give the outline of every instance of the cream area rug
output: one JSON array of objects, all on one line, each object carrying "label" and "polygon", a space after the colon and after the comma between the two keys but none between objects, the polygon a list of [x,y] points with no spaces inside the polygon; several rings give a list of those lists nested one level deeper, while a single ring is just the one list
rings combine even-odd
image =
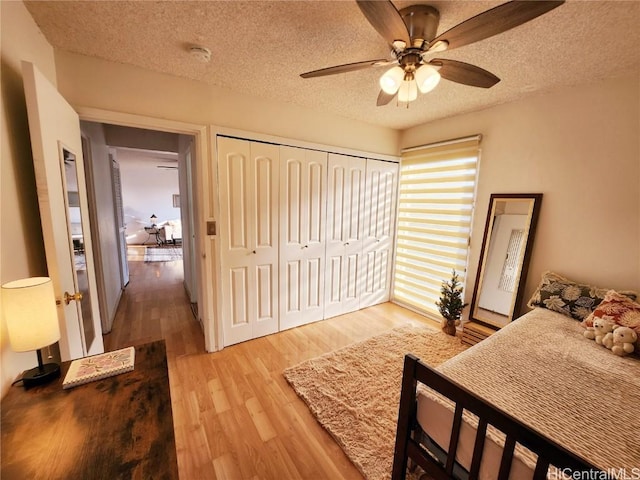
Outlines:
[{"label": "cream area rug", "polygon": [[284,375],[296,392],[307,404],[318,421],[334,438],[367,480],[387,480],[391,475],[404,354],[412,353],[429,365],[436,366],[468,348],[458,339],[431,328],[406,326],[399,328],[309,360],[285,370]]}]

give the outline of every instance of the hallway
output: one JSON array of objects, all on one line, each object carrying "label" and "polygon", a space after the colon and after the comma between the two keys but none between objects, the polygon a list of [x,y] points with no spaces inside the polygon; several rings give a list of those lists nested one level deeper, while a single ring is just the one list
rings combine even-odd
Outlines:
[{"label": "hallway", "polygon": [[159,262],[129,261],[130,282],[123,293],[116,314],[112,331],[104,337],[105,351],[142,344],[162,339],[166,341],[168,358],[172,359],[179,355],[199,353],[204,353],[204,337],[200,326],[193,316],[183,284],[183,270],[182,261]]},{"label": "hallway", "polygon": [[203,336],[200,326],[193,316],[182,283],[182,265],[180,261],[147,263],[133,260],[130,264],[131,278],[118,309],[112,332],[105,337],[105,349],[110,350],[162,339],[166,342],[179,475],[182,480],[213,479],[362,479],[361,475],[334,440],[317,422],[306,406],[284,379],[282,371],[287,367],[401,325],[429,323],[424,317],[390,303],[384,304],[232,346],[211,354],[205,353]]}]

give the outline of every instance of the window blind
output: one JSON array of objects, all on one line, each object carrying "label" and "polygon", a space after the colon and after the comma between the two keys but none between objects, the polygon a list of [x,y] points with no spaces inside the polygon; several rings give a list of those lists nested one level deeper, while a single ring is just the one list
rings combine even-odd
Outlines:
[{"label": "window blind", "polygon": [[480,136],[403,150],[400,172],[397,238],[393,288],[393,300],[434,317],[440,318],[435,302],[439,299],[442,282],[450,279],[453,269],[458,274],[461,284],[465,285],[468,250],[478,168]]}]

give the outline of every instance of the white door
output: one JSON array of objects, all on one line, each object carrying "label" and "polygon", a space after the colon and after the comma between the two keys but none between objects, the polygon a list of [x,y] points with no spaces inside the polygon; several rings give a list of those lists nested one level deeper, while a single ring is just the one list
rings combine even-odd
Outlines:
[{"label": "white door", "polygon": [[390,162],[368,159],[366,166],[366,181],[363,224],[363,253],[360,280],[360,308],[364,308],[369,306],[388,301],[390,296],[391,270],[391,265],[393,250],[393,238],[395,227],[396,196],[398,177],[398,164]]},{"label": "white door", "polygon": [[328,166],[326,260],[325,299],[325,319],[357,310],[359,306],[359,287],[358,282],[363,244],[362,240],[365,186],[366,159],[336,154],[329,154]]},{"label": "white door", "polygon": [[114,208],[116,220],[118,249],[120,254],[119,264],[120,268],[121,284],[123,288],[129,283],[129,272],[127,256],[126,231],[126,227],[124,219],[124,212],[122,196],[121,176],[118,162],[109,153],[109,158],[111,162],[112,184],[114,203]]},{"label": "white door", "polygon": [[[60,349],[63,361],[103,352],[103,345],[89,222],[79,119],[78,115],[34,65],[28,62],[22,62],[23,75],[41,220],[49,275],[52,279],[57,299],[61,301],[58,310],[61,334]],[[65,302],[65,293],[82,293],[82,300]]]},{"label": "white door", "polygon": [[278,220],[277,216],[279,172],[278,164],[279,152],[277,146],[217,136],[219,179],[221,206],[220,218],[222,313],[223,323],[224,345],[227,346],[278,331]]},{"label": "white door", "polygon": [[280,330],[286,329],[323,319],[324,315],[325,243],[326,196],[327,153],[323,152],[283,146],[280,149],[280,291]]}]

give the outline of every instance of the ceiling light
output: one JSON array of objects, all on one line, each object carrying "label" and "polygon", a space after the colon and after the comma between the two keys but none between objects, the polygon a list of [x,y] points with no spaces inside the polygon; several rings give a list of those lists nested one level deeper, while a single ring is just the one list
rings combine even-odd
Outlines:
[{"label": "ceiling light", "polygon": [[191,46],[189,50],[191,57],[195,59],[201,63],[206,63],[210,62],[211,56],[211,52],[208,48],[201,46]]},{"label": "ceiling light", "polygon": [[398,91],[398,101],[408,103],[416,99],[418,94],[416,82],[412,78],[406,80],[402,82]]},{"label": "ceiling light", "polygon": [[405,74],[404,70],[399,66],[395,66],[383,74],[380,79],[379,83],[382,90],[386,93],[390,95],[394,95],[400,88],[402,82],[404,78]]},{"label": "ceiling light", "polygon": [[430,65],[422,65],[416,70],[414,75],[417,86],[421,93],[426,93],[432,90],[436,87],[439,82],[441,77],[437,69]]},{"label": "ceiling light", "polygon": [[393,47],[395,51],[400,52],[404,50],[406,46],[406,42],[401,40],[395,40],[392,44]]}]

